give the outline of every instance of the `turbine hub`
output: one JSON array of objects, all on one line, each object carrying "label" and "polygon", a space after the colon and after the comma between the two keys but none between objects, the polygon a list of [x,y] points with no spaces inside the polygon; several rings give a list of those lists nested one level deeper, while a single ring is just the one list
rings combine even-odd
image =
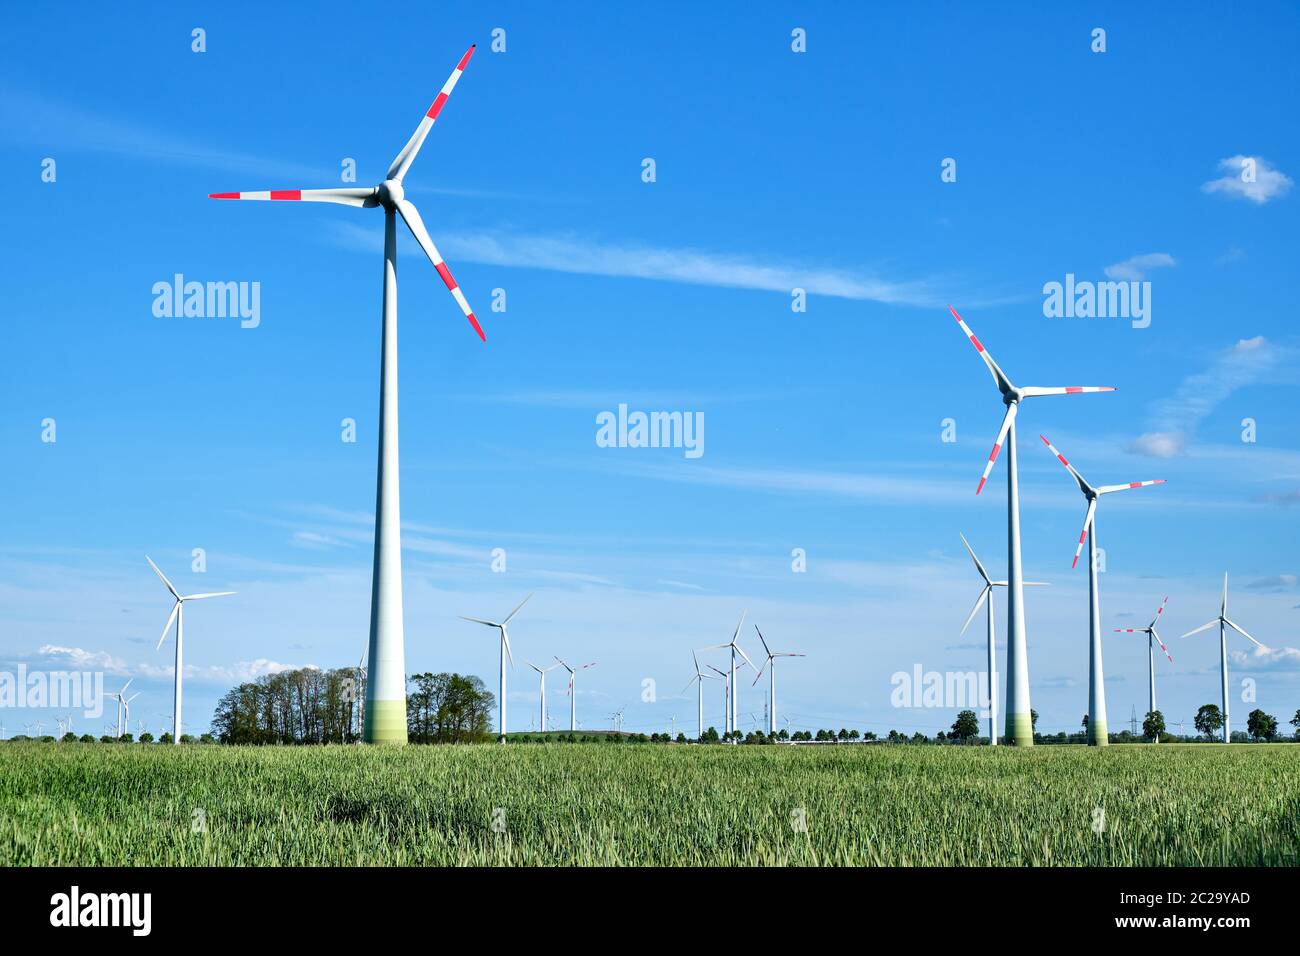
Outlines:
[{"label": "turbine hub", "polygon": [[385,180],[378,188],[378,196],[382,204],[387,208],[394,208],[404,197],[404,190],[401,182],[394,180]]}]

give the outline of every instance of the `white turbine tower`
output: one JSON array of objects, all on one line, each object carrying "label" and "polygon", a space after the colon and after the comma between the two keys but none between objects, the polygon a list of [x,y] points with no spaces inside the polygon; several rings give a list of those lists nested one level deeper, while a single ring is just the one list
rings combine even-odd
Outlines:
[{"label": "white turbine tower", "polygon": [[1228,586],[1228,576],[1225,572],[1220,614],[1217,618],[1183,635],[1184,638],[1218,625],[1220,636],[1223,721],[1222,734],[1224,743],[1231,743],[1230,730],[1228,680],[1228,665],[1226,647],[1226,628],[1231,628],[1264,650],[1268,649],[1242,628],[1226,617]]},{"label": "white turbine tower", "polygon": [[547,729],[546,687],[545,678],[547,672],[556,668],[559,664],[551,665],[545,668],[541,668],[529,661],[525,662],[540,675],[540,703],[539,726],[540,731],[545,733]]},{"label": "white turbine tower", "polygon": [[179,593],[152,560],[146,554],[146,559],[176,601],[164,627],[156,650],[160,649],[168,634],[174,619],[176,626],[173,726],[173,744],[179,745],[182,727],[181,715],[182,709],[183,637],[183,606],[186,601],[206,599],[215,597],[232,595],[236,593],[232,591],[203,593],[183,596]]},{"label": "white turbine tower", "polygon": [[730,662],[728,682],[730,703],[727,715],[727,732],[734,732],[737,728],[737,698],[736,687],[737,653],[752,669],[756,669],[746,654],[739,646],[737,642],[739,633],[746,615],[748,611],[743,611],[732,638],[728,643],[710,646],[704,649],[715,649],[730,648]]},{"label": "white turbine tower", "polygon": [[[126,701],[124,694],[135,678],[131,678],[126,683],[116,694],[110,695],[117,701],[117,737],[120,739],[123,733],[123,709]],[[129,699],[134,699],[138,696],[138,692]]]},{"label": "white turbine tower", "polygon": [[429,235],[417,209],[404,195],[403,179],[476,48],[469,47],[408,141],[392,162],[382,183],[373,187],[351,187],[310,190],[281,190],[208,194],[212,199],[328,202],[363,208],[383,207],[385,223],[378,467],[369,651],[371,673],[367,685],[364,731],[366,742],[405,744],[407,739],[403,614],[401,576],[398,429],[398,387],[396,254],[396,218],[399,214],[480,338],[485,341],[483,330]]},{"label": "white turbine tower", "polygon": [[804,653],[773,652],[766,643],[760,629],[755,624],[755,629],[759,637],[767,657],[763,667],[759,669],[752,686],[757,684],[761,678],[764,668],[769,669],[769,700],[768,713],[769,735],[775,735],[777,731],[776,726],[775,660],[780,657],[806,657]]},{"label": "white turbine tower", "polygon": [[557,656],[554,658],[569,674],[567,690],[571,706],[571,717],[570,732],[575,732],[577,728],[576,715],[576,692],[575,685],[577,672],[596,666],[596,662],[592,662],[575,669]]},{"label": "white turbine tower", "polygon": [[462,620],[478,623],[498,629],[500,637],[499,702],[499,742],[504,744],[506,740],[506,676],[507,656],[511,667],[513,664],[513,656],[508,637],[507,625],[532,596],[531,592],[525,599],[500,622],[496,622],[462,616]]},{"label": "white turbine tower", "polygon": [[[1154,670],[1154,645],[1158,643],[1168,659],[1173,664],[1173,659],[1168,650],[1159,636],[1156,625],[1169,599],[1166,595],[1149,626],[1142,628],[1118,628],[1114,629],[1116,633],[1145,633],[1148,637],[1149,689],[1149,714],[1157,710]],[[1159,740],[1158,734],[1155,739],[1158,744]]]},{"label": "white turbine tower", "polygon": [[1032,397],[1114,391],[1112,387],[1088,386],[1053,387],[1016,387],[1000,368],[961,317],[950,307],[950,311],[981,357],[994,379],[1007,409],[976,492],[977,496],[986,482],[1002,446],[1007,445],[1008,503],[1008,624],[1006,736],[1012,745],[1032,746],[1033,742],[1024,611],[1016,437],[1016,419],[1020,401]]},{"label": "white turbine tower", "polygon": [[696,651],[691,651],[695,668],[695,675],[683,689],[682,694],[694,683],[698,684],[697,692],[698,704],[698,733],[697,740],[702,740],[704,729],[703,704],[703,679],[718,679],[711,675],[703,673],[700,667]]},{"label": "white turbine tower", "polygon": [[1096,538],[1096,511],[1101,496],[1116,492],[1165,483],[1162,479],[1092,487],[1045,436],[1040,435],[1041,440],[1070,473],[1088,503],[1083,527],[1071,567],[1076,567],[1085,538],[1089,546],[1089,617],[1090,625],[1088,743],[1092,746],[1108,746],[1108,733],[1101,637],[1101,623]]},{"label": "white turbine tower", "polygon": [[[1007,587],[1008,582],[992,580],[963,534],[959,534],[975,565],[977,571],[985,583],[979,597],[962,628],[960,634],[964,634],[980,608],[987,601],[987,645],[989,704],[989,733],[991,746],[998,746],[997,721],[997,701],[998,687],[996,663],[996,648],[994,614],[992,592],[995,587]],[[1023,586],[1047,586],[1042,582],[1024,581]]]}]

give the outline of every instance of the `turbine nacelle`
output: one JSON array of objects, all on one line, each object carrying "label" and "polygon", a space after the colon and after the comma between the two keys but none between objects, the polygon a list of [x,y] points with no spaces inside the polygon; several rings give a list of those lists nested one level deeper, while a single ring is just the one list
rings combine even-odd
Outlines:
[{"label": "turbine nacelle", "polygon": [[399,180],[389,179],[380,184],[375,191],[376,198],[385,209],[395,210],[405,197],[404,188]]}]

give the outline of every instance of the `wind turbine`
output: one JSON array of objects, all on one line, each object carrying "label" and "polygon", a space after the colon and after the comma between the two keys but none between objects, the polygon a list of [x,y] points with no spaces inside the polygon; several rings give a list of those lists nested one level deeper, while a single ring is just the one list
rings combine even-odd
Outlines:
[{"label": "wind turbine", "polygon": [[1101,496],[1111,493],[1165,483],[1164,479],[1151,480],[1096,487],[1091,486],[1046,437],[1040,434],[1040,438],[1052,453],[1071,474],[1088,503],[1084,522],[1072,565],[1076,567],[1085,538],[1089,544],[1090,638],[1089,673],[1090,679],[1089,703],[1088,742],[1091,746],[1108,746],[1107,721],[1103,669],[1096,540],[1096,511]]},{"label": "wind turbine", "polygon": [[731,694],[730,675],[726,672],[711,664],[707,666],[716,673],[723,682],[724,692],[724,733],[730,735],[730,706]]},{"label": "wind turbine", "polygon": [[568,671],[569,675],[567,692],[570,697],[571,707],[571,721],[570,732],[575,732],[577,728],[576,715],[576,698],[575,681],[577,672],[596,666],[596,662],[592,662],[575,669],[556,656],[555,660]]},{"label": "wind turbine", "polygon": [[[123,718],[124,694],[135,678],[131,678],[126,683],[117,693],[111,696],[117,700],[117,737],[120,738],[123,733]],[[131,698],[132,700],[138,693]]]},{"label": "wind turbine", "polygon": [[[992,596],[993,587],[1007,587],[1007,581],[993,581],[978,558],[964,535],[959,533],[964,544],[985,584],[960,633],[964,634],[982,605],[987,601],[987,639],[989,706],[989,733],[991,746],[998,746],[997,721],[997,697],[998,691],[997,680],[994,612]],[[1042,582],[1021,582],[1026,586],[1047,586]]]},{"label": "wind turbine", "polygon": [[730,675],[729,679],[730,697],[729,710],[727,715],[729,732],[737,730],[737,696],[736,689],[737,653],[752,669],[756,669],[743,650],[739,646],[737,642],[739,633],[748,611],[743,611],[732,638],[728,643],[710,646],[704,649],[715,649],[730,648]]},{"label": "wind turbine", "polygon": [[[1156,712],[1156,698],[1154,668],[1154,645],[1158,643],[1168,659],[1173,664],[1173,659],[1160,637],[1156,628],[1157,623],[1168,601],[1166,596],[1149,625],[1143,628],[1118,628],[1114,629],[1116,633],[1145,633],[1148,637],[1149,679],[1149,712]],[[1160,740],[1157,735],[1156,742]]]},{"label": "wind turbine", "polygon": [[1220,634],[1221,668],[1223,715],[1223,740],[1225,744],[1231,742],[1230,732],[1228,682],[1228,664],[1226,648],[1226,628],[1230,627],[1262,649],[1268,649],[1242,628],[1226,617],[1228,589],[1228,576],[1225,572],[1220,614],[1217,618],[1183,635],[1184,638],[1208,629],[1218,624]]},{"label": "wind turbine", "polygon": [[759,637],[767,657],[763,667],[759,669],[753,684],[756,685],[761,678],[764,668],[769,668],[769,701],[768,712],[769,734],[774,735],[777,731],[775,683],[775,660],[780,657],[806,657],[804,653],[773,652],[766,643],[760,629],[755,624],[755,629]]},{"label": "wind turbine", "polygon": [[165,576],[154,562],[146,555],[147,561],[175,599],[175,603],[165,625],[156,650],[160,649],[168,634],[174,619],[176,626],[175,668],[173,723],[173,744],[179,745],[181,734],[183,650],[183,604],[187,601],[205,599],[236,594],[232,591],[204,593],[182,596]]},{"label": "wind turbine", "polygon": [[[508,637],[507,627],[509,622],[532,596],[531,592],[508,616],[501,623],[462,616],[460,619],[497,628],[500,635],[499,719],[499,742],[504,744],[506,740],[506,663],[508,656],[510,664],[513,668],[513,656]],[[368,716],[367,727],[372,723]]]},{"label": "wind turbine", "polygon": [[984,486],[1003,445],[1007,445],[1008,503],[1008,623],[1006,735],[1012,745],[1032,747],[1033,737],[1029,688],[1026,633],[1024,616],[1016,434],[1016,419],[1020,402],[1031,397],[1113,391],[1112,387],[1090,386],[1050,387],[1016,387],[1000,368],[961,317],[949,306],[950,311],[984,362],[994,379],[1007,409],[976,491],[977,496]]},{"label": "wind turbine", "polygon": [[539,728],[544,734],[547,729],[547,718],[545,674],[549,671],[555,669],[559,664],[551,665],[545,668],[541,668],[529,661],[525,662],[540,675],[540,705]]},{"label": "wind turbine", "polygon": [[695,668],[695,675],[683,689],[682,693],[689,689],[692,683],[698,683],[697,695],[698,699],[698,724],[699,728],[697,740],[703,740],[703,679],[718,679],[711,675],[703,673],[700,667],[696,651],[691,651]]},{"label": "wind turbine", "polygon": [[472,55],[475,45],[464,54],[409,140],[392,162],[382,183],[373,187],[348,187],[311,190],[281,190],[208,194],[212,199],[329,202],[361,208],[383,207],[385,219],[379,438],[371,617],[369,642],[372,679],[367,682],[365,737],[366,742],[405,744],[407,729],[400,539],[400,498],[398,444],[396,218],[399,214],[480,338],[485,341],[484,332],[427,231],[416,207],[404,195],[403,180]]}]

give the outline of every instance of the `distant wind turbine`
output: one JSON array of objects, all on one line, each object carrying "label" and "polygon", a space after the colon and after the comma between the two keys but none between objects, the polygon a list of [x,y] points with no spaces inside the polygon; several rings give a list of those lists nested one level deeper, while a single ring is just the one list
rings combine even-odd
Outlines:
[{"label": "distant wind turbine", "polygon": [[469,617],[461,616],[462,620],[477,623],[498,629],[500,638],[499,702],[499,742],[504,744],[506,740],[506,665],[508,656],[511,667],[514,663],[507,628],[510,621],[533,595],[529,593],[501,623]]},{"label": "distant wind turbine", "polygon": [[[1173,664],[1173,659],[1168,650],[1159,636],[1156,625],[1169,599],[1166,595],[1150,624],[1143,628],[1118,628],[1114,629],[1116,633],[1145,633],[1148,637],[1149,689],[1149,714],[1157,711],[1154,669],[1154,645],[1159,644],[1169,661]],[[1156,740],[1157,744],[1159,740],[1158,734]]]},{"label": "distant wind turbine", "polygon": [[571,706],[571,716],[570,733],[577,730],[576,712],[576,692],[575,685],[577,672],[596,666],[596,661],[580,666],[576,670],[556,655],[555,659],[569,674],[567,690]]},{"label": "distant wind turbine", "polygon": [[1094,746],[1108,746],[1108,735],[1101,639],[1101,624],[1096,539],[1096,512],[1100,498],[1107,494],[1164,483],[1164,479],[1151,480],[1093,487],[1083,477],[1046,437],[1040,434],[1040,438],[1071,475],[1088,503],[1083,527],[1076,550],[1072,567],[1076,566],[1086,537],[1089,547],[1090,692],[1089,699],[1088,744]]},{"label": "distant wind turbine", "polygon": [[530,661],[525,662],[539,674],[540,682],[540,698],[539,727],[542,732],[546,732],[547,728],[547,716],[545,676],[548,671],[555,669],[560,664],[554,664],[542,669]]},{"label": "distant wind turbine", "polygon": [[730,649],[730,665],[729,690],[730,700],[727,718],[727,726],[728,732],[734,732],[737,728],[737,698],[736,687],[737,653],[752,669],[756,669],[751,661],[737,642],[747,611],[743,611],[732,638],[728,643],[710,646],[704,649]]},{"label": "distant wind turbine", "polygon": [[697,684],[698,708],[698,733],[697,740],[702,740],[704,731],[703,704],[703,679],[718,679],[712,675],[702,673],[696,652],[692,651],[695,670],[695,675],[682,690],[683,694],[693,683]]},{"label": "distant wind turbine", "polygon": [[[987,647],[989,702],[989,724],[990,746],[998,746],[997,721],[997,708],[998,686],[996,660],[994,613],[992,595],[993,587],[1007,587],[1007,581],[993,581],[976,555],[964,534],[959,534],[985,584],[960,633],[964,634],[982,605],[987,601]],[[1043,582],[1022,582],[1024,586],[1046,586]]]},{"label": "distant wind turbine", "polygon": [[767,657],[762,669],[760,667],[753,683],[755,686],[761,678],[765,667],[769,672],[769,700],[768,713],[769,735],[774,735],[777,731],[776,699],[775,690],[775,660],[780,657],[806,657],[804,653],[773,652],[766,643],[760,629],[755,624],[755,629],[759,637]]},{"label": "distant wind turbine", "polygon": [[479,337],[486,341],[482,328],[432,240],[416,207],[405,197],[403,180],[476,48],[472,45],[460,60],[407,143],[393,160],[382,183],[369,187],[213,193],[208,198],[220,200],[254,200],[337,203],[365,209],[382,207],[385,214],[378,465],[371,614],[369,639],[371,679],[367,682],[365,742],[403,744],[407,742],[406,684],[401,571],[398,433],[396,217],[401,217]]},{"label": "distant wind turbine", "polygon": [[165,625],[156,650],[161,648],[174,620],[176,625],[175,670],[174,689],[173,728],[173,745],[179,745],[182,731],[182,719],[183,627],[183,602],[232,595],[236,593],[232,591],[203,593],[183,596],[178,592],[154,562],[146,554],[146,559],[175,600],[171,613]]},{"label": "distant wind turbine", "polygon": [[1222,738],[1225,744],[1231,742],[1230,728],[1228,682],[1228,665],[1226,647],[1226,628],[1231,628],[1262,649],[1268,649],[1242,628],[1226,617],[1228,590],[1228,576],[1225,572],[1220,614],[1213,620],[1183,635],[1184,638],[1218,625],[1220,634],[1223,723]]},{"label": "distant wind turbine", "polygon": [[[123,708],[125,704],[124,694],[135,678],[130,678],[117,693],[111,696],[117,701],[117,737],[120,738],[123,734]],[[138,693],[130,698],[134,700]]]},{"label": "distant wind turbine", "polygon": [[1018,746],[1033,746],[1033,738],[1024,611],[1016,435],[1016,419],[1020,402],[1029,397],[1078,394],[1114,391],[1113,387],[1097,386],[1042,387],[1018,387],[1013,384],[960,316],[950,305],[950,311],[992,375],[1007,409],[976,491],[977,496],[984,486],[1003,445],[1007,445],[1008,503],[1008,620],[1006,737],[1011,744]]}]

